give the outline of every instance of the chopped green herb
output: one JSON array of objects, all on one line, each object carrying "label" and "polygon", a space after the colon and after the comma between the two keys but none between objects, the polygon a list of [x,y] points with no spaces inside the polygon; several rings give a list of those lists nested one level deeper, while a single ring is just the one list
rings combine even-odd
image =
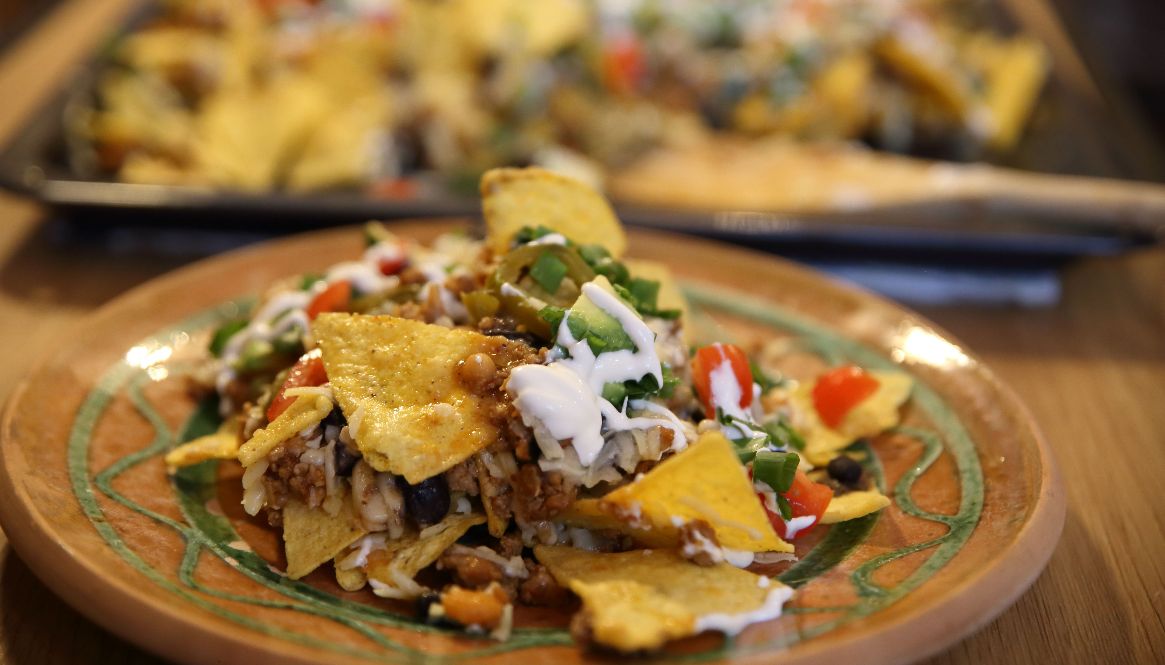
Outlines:
[{"label": "chopped green herb", "polygon": [[786,497],[778,494],[776,497],[776,502],[781,516],[783,520],[788,521],[792,519],[792,508],[790,503]]},{"label": "chopped green herb", "polygon": [[219,327],[214,333],[208,347],[210,352],[216,357],[220,357],[229,339],[248,326],[248,321],[240,319],[226,322]]},{"label": "chopped green herb", "polygon": [[529,271],[529,276],[550,295],[556,293],[568,271],[566,264],[551,252],[544,252],[533,263]]},{"label": "chopped green herb", "polygon": [[512,242],[516,245],[523,245],[543,237],[557,232],[543,225],[539,225],[535,227],[526,226],[519,230],[514,237]]},{"label": "chopped green herb", "polygon": [[804,440],[782,416],[774,421],[770,421],[762,425],[762,428],[769,436],[775,446],[781,448],[791,448],[799,450],[803,450],[805,446]]},{"label": "chopped green herb", "polygon": [[302,276],[299,289],[304,291],[309,290],[317,283],[325,278],[323,275],[316,273],[307,273]]},{"label": "chopped green herb", "polygon": [[648,280],[640,278],[631,278],[628,283],[627,289],[633,297],[638,308],[642,311],[655,311],[657,308],[657,301],[660,288],[660,282],[653,280]]},{"label": "chopped green herb", "polygon": [[553,306],[546,306],[539,311],[539,316],[549,324],[552,331],[552,337],[556,335],[556,332],[560,325],[567,311],[565,308]]},{"label": "chopped green herb", "polygon": [[792,485],[800,459],[797,453],[762,450],[757,452],[753,461],[753,478],[767,485],[777,494],[788,492]]},{"label": "chopped green herb", "polygon": [[760,385],[762,392],[766,392],[775,387],[780,387],[786,384],[786,380],[782,377],[773,378],[764,371],[755,360],[749,359],[749,366],[755,382]]},{"label": "chopped green herb", "polygon": [[602,392],[602,397],[618,408],[621,410],[628,398],[628,391],[626,387],[623,383],[617,383],[611,382],[604,384]]}]

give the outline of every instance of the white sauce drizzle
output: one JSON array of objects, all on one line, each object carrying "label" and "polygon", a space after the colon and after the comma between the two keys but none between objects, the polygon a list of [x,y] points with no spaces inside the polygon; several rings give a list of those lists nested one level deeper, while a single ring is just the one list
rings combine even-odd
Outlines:
[{"label": "white sauce drizzle", "polygon": [[767,594],[765,601],[760,607],[750,612],[736,614],[718,613],[707,614],[696,620],[696,631],[715,630],[730,635],[736,635],[746,627],[754,623],[775,619],[781,616],[784,604],[793,596],[793,588],[783,585],[778,585]]},{"label": "white sauce drizzle", "polygon": [[[602,397],[603,387],[608,383],[620,383],[652,375],[661,386],[663,382],[662,369],[656,350],[654,334],[637,314],[617,297],[593,282],[582,285],[582,294],[599,308],[617,320],[635,346],[634,350],[627,349],[595,355],[586,340],[575,340],[568,327],[569,311],[557,330],[557,343],[569,352],[569,357],[557,357],[547,365],[523,365],[512,370],[507,388],[527,425],[539,423],[558,440],[570,439],[580,462],[584,467],[593,464],[604,444],[602,433],[604,421],[609,432],[663,426],[673,430],[673,449],[686,448],[687,440],[679,419],[666,408],[645,400],[633,400],[621,410]],[[630,417],[625,413],[627,406],[663,417]]]},{"label": "white sauce drizzle", "polygon": [[[379,242],[365,250],[361,260],[345,262],[332,266],[324,278],[309,290],[290,290],[274,295],[253,315],[248,325],[230,338],[224,347],[216,380],[216,388],[220,395],[225,394],[228,386],[238,376],[235,367],[248,345],[254,342],[272,342],[297,326],[306,335],[311,329],[306,309],[315,297],[336,282],[348,280],[357,291],[366,294],[378,293],[397,287],[400,277],[383,275],[380,271],[381,261],[399,260],[404,257],[404,248],[394,240]],[[227,414],[234,407],[223,397],[220,407],[222,413]]]},{"label": "white sauce drizzle", "polygon": [[556,233],[551,233],[526,243],[528,245],[561,245],[563,246],[567,244],[567,239],[562,234]]}]

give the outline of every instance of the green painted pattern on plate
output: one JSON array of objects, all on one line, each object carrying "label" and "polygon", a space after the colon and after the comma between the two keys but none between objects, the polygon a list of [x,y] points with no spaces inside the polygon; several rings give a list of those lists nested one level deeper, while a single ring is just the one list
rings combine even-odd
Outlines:
[{"label": "green painted pattern on plate", "polygon": [[[114,488],[114,479],[139,464],[164,453],[177,443],[215,430],[219,419],[212,402],[203,402],[180,431],[172,432],[141,391],[148,377],[143,370],[121,361],[105,373],[80,407],[68,444],[68,465],[73,490],[86,515],[113,550],[148,579],[203,610],[273,637],[354,657],[384,662],[457,661],[534,647],[571,645],[566,630],[517,628],[510,641],[437,657],[406,646],[383,629],[435,632],[444,631],[368,604],[351,602],[298,581],[289,580],[249,550],[240,547],[242,540],[227,519],[206,509],[215,492],[215,461],[182,469],[172,477],[175,497],[186,523],[181,523],[142,506]],[[938,432],[904,427],[899,432],[924,444],[923,458],[895,484],[893,499],[905,513],[949,527],[943,536],[878,556],[858,566],[851,577],[860,598],[854,605],[834,608],[790,609],[791,613],[833,613],[839,615],[806,631],[782,635],[771,642],[741,646],[726,638],[722,647],[677,658],[686,661],[701,661],[780,648],[819,635],[845,623],[878,611],[919,586],[958,552],[977,524],[983,501],[983,482],[974,445],[955,415],[931,389],[916,380],[912,398]],[[873,351],[793,313],[733,291],[689,283],[683,289],[694,305],[709,310],[720,310],[794,335],[801,345],[831,362],[851,361],[873,369],[902,369]],[[188,545],[178,570],[168,574],[155,568],[125,543],[115,527],[106,520],[94,490],[180,534]],[[89,468],[88,453],[93,430],[115,396],[123,391],[155,431],[154,439],[146,446],[96,473]],[[834,526],[814,549],[778,578],[793,587],[803,585],[839,564],[874,529],[878,514]],[[292,631],[257,620],[216,600],[293,610],[331,620],[368,640],[379,648],[361,648]],[[962,488],[960,509],[955,515],[940,515],[921,510],[910,496],[913,483],[927,471],[945,448],[955,460]],[[196,570],[207,553],[226,562],[248,579],[280,595],[280,601],[210,588],[198,580]],[[146,346],[166,344],[173,334],[207,328],[250,306],[251,302],[238,302],[201,313],[142,342]],[[889,589],[872,582],[874,571],[897,558],[932,548],[931,556],[905,580]],[[865,464],[881,488],[883,482],[880,464],[867,445],[857,444],[868,453]]]}]

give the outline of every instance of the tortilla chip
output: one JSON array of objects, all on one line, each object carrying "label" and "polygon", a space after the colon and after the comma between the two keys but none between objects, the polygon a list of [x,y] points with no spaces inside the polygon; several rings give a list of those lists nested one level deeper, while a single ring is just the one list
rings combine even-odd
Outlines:
[{"label": "tortilla chip", "polygon": [[301,578],[336,556],[367,533],[347,501],[341,502],[341,508],[336,515],[331,515],[321,508],[309,508],[299,499],[291,498],[283,509],[283,535],[287,560],[287,576],[293,579]]},{"label": "tortilla chip", "polygon": [[808,382],[799,386],[791,393],[790,398],[798,417],[798,430],[805,440],[803,455],[813,464],[819,466],[827,464],[837,453],[858,439],[877,435],[897,425],[900,419],[899,409],[910,396],[913,384],[909,376],[900,372],[870,371],[871,375],[880,382],[877,390],[850,410],[836,429],[831,428],[822,423],[815,409],[812,394],[816,382]]},{"label": "tortilla chip", "polygon": [[580,244],[600,244],[618,259],[626,251],[627,241],[621,224],[606,200],[599,192],[574,179],[539,168],[500,168],[487,171],[481,179],[481,190],[488,245],[496,252],[503,253],[509,249],[513,236],[525,226],[545,226]]},{"label": "tortilla chip", "polygon": [[720,546],[735,550],[792,552],[794,547],[777,537],[758,499],[746,470],[739,460],[730,442],[719,432],[707,432],[688,448],[658,465],[638,480],[619,488],[602,498],[577,500],[563,518],[567,523],[592,529],[615,529],[653,547],[675,546],[679,541],[678,521],[705,520],[713,527]]},{"label": "tortilla chip", "polygon": [[243,466],[247,467],[264,458],[278,445],[322,421],[332,410],[334,405],[327,397],[320,395],[301,395],[281,414],[264,428],[257,431],[238,449],[238,459]]},{"label": "tortilla chip", "polygon": [[313,334],[322,351],[322,358],[337,400],[349,422],[350,431],[366,461],[377,470],[404,476],[413,485],[454,466],[495,441],[499,431],[491,418],[497,397],[478,395],[468,390],[457,377],[457,363],[476,353],[489,353],[499,367],[510,366],[521,356],[520,344],[465,329],[453,329],[395,317],[342,314],[321,314],[314,323]]},{"label": "tortilla chip", "polygon": [[400,578],[411,580],[422,570],[433,563],[471,527],[486,522],[481,514],[450,514],[441,522],[416,533],[409,534],[395,541],[387,543],[385,550],[376,552],[370,555],[366,573],[368,578],[377,582],[374,586],[376,595],[394,598],[411,598],[418,594],[400,583]]},{"label": "tortilla chip", "polygon": [[239,451],[240,421],[232,418],[224,422],[215,433],[197,438],[176,447],[165,455],[164,460],[171,473],[178,468],[189,466],[212,459],[236,459]]},{"label": "tortilla chip", "polygon": [[731,624],[767,620],[779,616],[782,603],[792,594],[791,588],[727,564],[704,567],[688,562],[671,550],[638,550],[620,553],[598,553],[561,546],[537,546],[534,550],[539,561],[546,566],[559,583],[570,588],[582,599],[584,613],[593,638],[599,644],[624,652],[657,649],[669,640],[694,634],[711,628],[733,632]]},{"label": "tortilla chip", "polygon": [[832,524],[862,517],[880,510],[891,504],[890,499],[876,490],[850,492],[840,496],[834,495],[820,521],[823,524]]}]

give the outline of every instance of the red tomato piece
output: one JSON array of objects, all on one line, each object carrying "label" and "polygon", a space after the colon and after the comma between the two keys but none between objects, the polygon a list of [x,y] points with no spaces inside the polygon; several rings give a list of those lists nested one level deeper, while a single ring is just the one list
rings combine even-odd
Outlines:
[{"label": "red tomato piece", "polygon": [[849,411],[877,390],[879,383],[873,376],[856,366],[846,365],[835,369],[821,376],[814,387],[812,393],[815,408],[823,423],[832,428],[837,428]]},{"label": "red tomato piece", "polygon": [[328,380],[319,349],[314,349],[301,357],[289,372],[287,377],[268,407],[267,414],[268,423],[274,420],[281,414],[295,401],[295,397],[289,397],[284,394],[288,389],[298,387],[321,386]]},{"label": "red tomato piece", "polygon": [[607,88],[619,94],[630,94],[635,90],[644,72],[644,57],[640,43],[632,37],[621,37],[609,43],[603,53],[603,78]]},{"label": "red tomato piece", "polygon": [[342,311],[348,306],[351,296],[351,284],[347,281],[338,281],[331,284],[311,301],[305,310],[309,319],[313,320],[320,314],[326,312]]},{"label": "red tomato piece", "polygon": [[379,260],[378,265],[380,272],[384,275],[388,276],[398,274],[407,264],[407,258],[402,250],[399,255],[395,257],[386,257]]},{"label": "red tomato piece", "polygon": [[715,419],[715,407],[712,391],[712,373],[724,363],[730,363],[733,374],[740,388],[741,394],[739,405],[743,409],[751,406],[753,399],[753,379],[748,359],[743,350],[732,344],[715,343],[698,349],[692,363],[693,379],[697,394],[705,408],[706,416]]},{"label": "red tomato piece", "polygon": [[[789,501],[792,518],[811,516],[815,519],[811,526],[818,524],[833,496],[833,490],[826,485],[814,482],[802,471],[798,469],[790,490],[783,495]],[[773,512],[766,504],[763,494],[758,493],[761,502],[774,529],[780,538],[788,540],[794,539],[809,527],[802,527],[791,538],[787,536],[788,531],[786,522],[778,512]]]}]

